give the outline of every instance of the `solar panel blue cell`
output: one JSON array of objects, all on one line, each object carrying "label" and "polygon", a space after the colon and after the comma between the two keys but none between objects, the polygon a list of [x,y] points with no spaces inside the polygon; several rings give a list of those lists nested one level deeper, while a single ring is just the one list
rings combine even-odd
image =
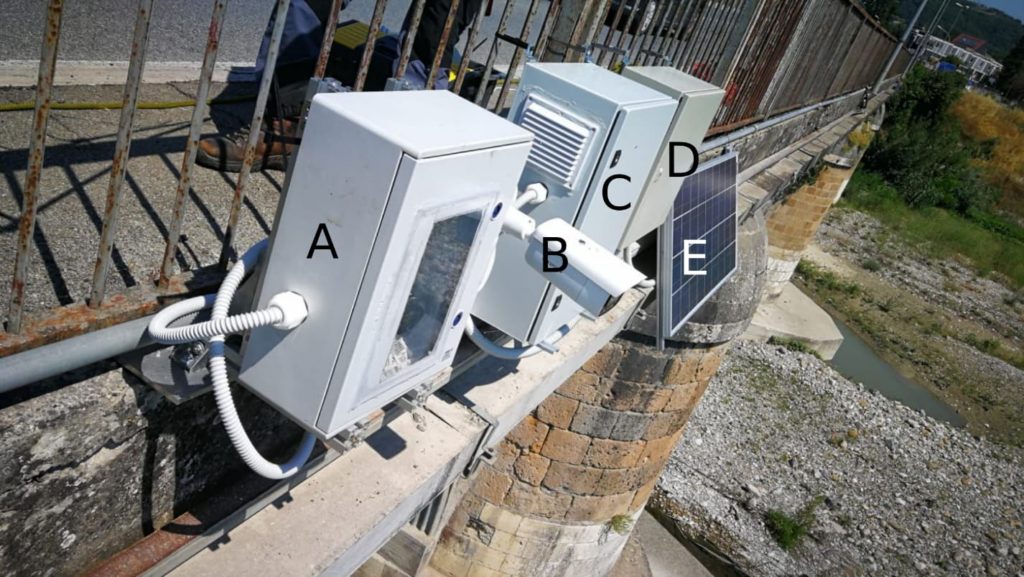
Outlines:
[{"label": "solar panel blue cell", "polygon": [[[661,327],[665,338],[675,334],[690,317],[736,271],[736,189],[737,157],[735,153],[729,153],[701,165],[697,172],[685,179],[660,236],[659,289],[665,296],[659,309],[662,316]],[[686,241],[702,240],[704,244],[693,244],[687,253]]]}]

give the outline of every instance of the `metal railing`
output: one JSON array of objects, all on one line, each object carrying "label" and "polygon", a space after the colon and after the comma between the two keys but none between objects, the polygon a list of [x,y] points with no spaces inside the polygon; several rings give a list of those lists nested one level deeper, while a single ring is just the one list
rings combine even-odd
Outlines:
[{"label": "metal railing", "polygon": [[[431,89],[442,70],[442,52],[452,33],[460,2],[480,2],[481,7],[458,46],[464,56],[454,70],[451,90],[461,94],[469,73],[471,56],[489,45],[475,102],[497,112],[505,108],[525,57],[552,58],[555,43],[564,48],[562,60],[587,60],[616,70],[625,64],[672,66],[726,88],[726,95],[710,133],[719,134],[797,108],[872,85],[898,42],[852,0],[505,0],[499,14],[488,14],[489,2],[478,0],[452,0],[436,54],[430,63],[426,86]],[[200,135],[203,126],[228,0],[214,0],[191,120],[165,235],[165,245],[154,284],[141,287],[130,296],[109,297],[107,289],[127,167],[144,68],[154,0],[139,0],[99,239],[88,296],[84,304],[71,304],[27,318],[25,294],[40,196],[41,176],[64,4],[63,0],[48,0],[34,110],[8,303],[6,333],[0,331],[0,356],[136,318],[154,310],[156,303],[213,284],[230,261],[257,149],[259,131],[250,131],[224,231],[219,259],[198,272],[178,272],[176,264]],[[410,2],[375,1],[353,89],[363,91],[386,10],[409,10]],[[425,0],[413,0],[410,30],[403,39],[394,76],[405,76]],[[342,3],[334,0],[314,73],[318,78],[325,74]],[[290,0],[275,0],[276,24],[270,38],[266,69],[274,69]],[[271,74],[265,74],[258,86],[251,126],[260,126],[272,87]],[[499,53],[511,47],[503,78],[492,88]],[[903,49],[889,76],[902,73],[910,57]],[[495,33],[481,42],[484,28],[497,18]],[[525,6],[517,22],[512,14]]]}]

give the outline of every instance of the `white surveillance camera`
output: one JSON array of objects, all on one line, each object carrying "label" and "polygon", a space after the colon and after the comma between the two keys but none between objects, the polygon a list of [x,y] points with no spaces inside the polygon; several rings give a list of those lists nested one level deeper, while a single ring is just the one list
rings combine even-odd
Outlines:
[{"label": "white surveillance camera", "polygon": [[645,276],[616,255],[585,235],[562,219],[552,219],[537,226],[530,238],[526,256],[526,262],[570,299],[592,314],[597,315],[601,313],[609,298],[616,298],[645,280]]}]

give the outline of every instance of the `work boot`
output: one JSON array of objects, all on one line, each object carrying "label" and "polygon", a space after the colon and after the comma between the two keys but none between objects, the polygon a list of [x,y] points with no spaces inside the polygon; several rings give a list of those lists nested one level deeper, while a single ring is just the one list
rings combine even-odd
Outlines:
[{"label": "work boot", "polygon": [[[264,169],[283,170],[287,169],[287,157],[293,154],[299,141],[297,137],[298,121],[288,119],[273,119],[265,124],[265,129],[261,130],[258,139],[252,171],[258,171]],[[199,165],[225,172],[240,172],[250,131],[249,127],[243,127],[228,135],[220,135],[204,138],[199,141],[196,161]]]}]

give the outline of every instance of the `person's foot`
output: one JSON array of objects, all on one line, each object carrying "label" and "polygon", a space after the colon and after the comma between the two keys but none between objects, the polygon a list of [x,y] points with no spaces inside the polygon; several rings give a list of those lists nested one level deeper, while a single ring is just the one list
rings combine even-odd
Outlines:
[{"label": "person's foot", "polygon": [[[269,127],[261,130],[258,139],[252,171],[265,169],[282,170],[287,169],[287,158],[293,153],[298,143],[297,134],[298,122],[290,119],[274,119],[268,122]],[[249,127],[243,127],[232,133],[204,138],[199,141],[196,161],[199,165],[225,172],[240,172],[244,156],[245,148],[249,135]]]}]

